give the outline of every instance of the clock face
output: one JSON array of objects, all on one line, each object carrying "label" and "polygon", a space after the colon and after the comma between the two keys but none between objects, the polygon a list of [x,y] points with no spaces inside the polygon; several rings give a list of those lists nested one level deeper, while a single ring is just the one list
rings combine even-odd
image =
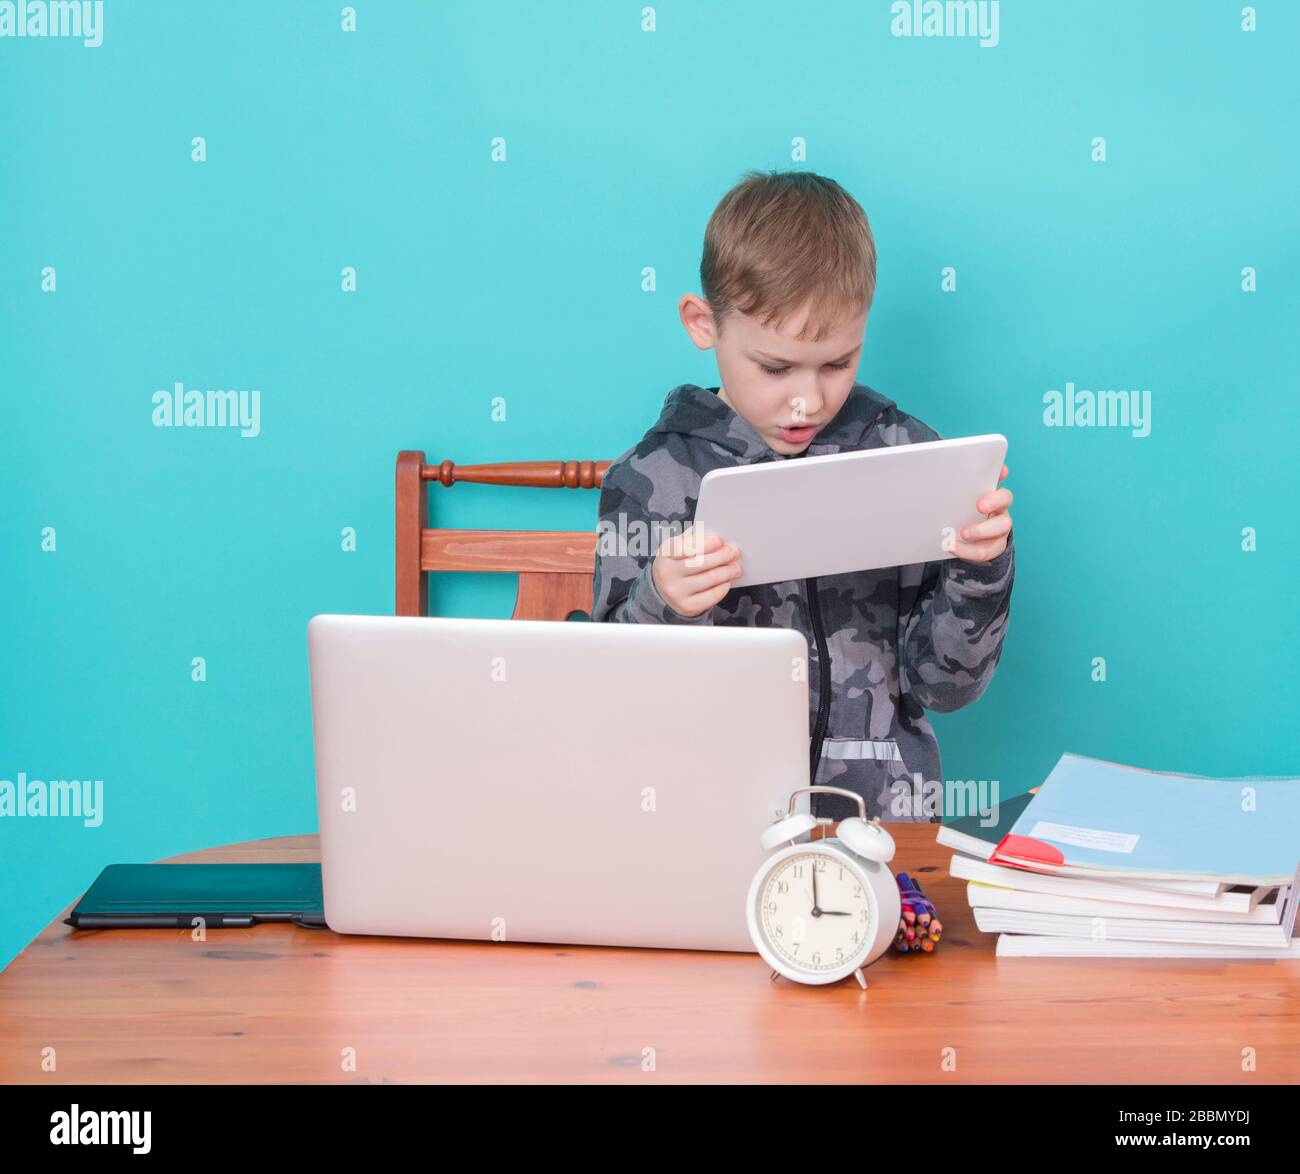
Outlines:
[{"label": "clock face", "polygon": [[869,899],[858,872],[836,854],[825,851],[794,854],[776,863],[757,893],[755,912],[758,926],[771,952],[787,965],[811,973],[836,971],[861,953],[871,934]]}]

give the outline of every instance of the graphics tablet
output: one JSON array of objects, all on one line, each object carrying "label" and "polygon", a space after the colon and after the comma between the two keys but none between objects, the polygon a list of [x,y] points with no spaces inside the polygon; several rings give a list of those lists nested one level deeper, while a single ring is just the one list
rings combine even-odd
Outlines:
[{"label": "graphics tablet", "polygon": [[77,928],[191,927],[198,917],[210,928],[244,927],[263,922],[287,922],[320,927],[325,926],[319,863],[274,863],[264,864],[210,863],[178,864],[162,863],[130,864],[107,865],[64,922]]},{"label": "graphics tablet", "polygon": [[711,470],[702,479],[695,515],[695,530],[714,533],[739,549],[743,573],[730,584],[737,587],[954,558],[944,547],[945,539],[959,537],[961,527],[984,520],[975,503],[996,487],[1008,444],[1003,434],[990,434],[851,452],[805,457]]}]

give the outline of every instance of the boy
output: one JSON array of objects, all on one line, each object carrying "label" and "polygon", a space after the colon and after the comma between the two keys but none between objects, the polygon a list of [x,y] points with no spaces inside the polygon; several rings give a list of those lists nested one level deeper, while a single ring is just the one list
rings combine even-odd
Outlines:
[{"label": "boy", "polygon": [[[1009,489],[999,488],[978,501],[985,520],[961,531],[951,560],[732,589],[744,556],[717,534],[699,538],[690,529],[701,479],[708,469],[939,439],[937,433],[855,378],[875,282],[875,246],[864,211],[836,182],[807,172],[749,173],[722,200],[708,222],[701,271],[703,299],[687,293],[679,302],[680,319],[697,348],[714,348],[721,380],[719,387],[678,386],[669,393],[657,424],[607,469],[602,485],[592,619],[597,621],[794,627],[809,643],[810,781],[849,789],[865,798],[869,817],[906,821],[937,820],[943,812],[932,792],[942,779],[938,745],[924,709],[945,712],[970,704],[986,689],[1001,654],[1014,575]],[[858,811],[841,796],[813,795],[813,814],[837,820]],[[648,531],[662,539],[642,555],[624,553],[610,537]]]}]

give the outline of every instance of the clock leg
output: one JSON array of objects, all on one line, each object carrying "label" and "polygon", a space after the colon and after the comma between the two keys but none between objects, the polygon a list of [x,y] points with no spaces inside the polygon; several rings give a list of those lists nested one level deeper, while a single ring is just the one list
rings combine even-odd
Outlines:
[{"label": "clock leg", "polygon": [[775,981],[779,976],[778,972],[773,969],[770,974],[770,981]]},{"label": "clock leg", "polygon": [[854,975],[862,989],[867,991],[868,985],[861,967],[854,972]]}]

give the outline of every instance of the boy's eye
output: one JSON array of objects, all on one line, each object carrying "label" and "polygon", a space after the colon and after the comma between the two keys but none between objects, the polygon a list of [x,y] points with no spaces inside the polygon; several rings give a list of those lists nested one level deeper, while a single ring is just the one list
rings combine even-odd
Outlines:
[{"label": "boy's eye", "polygon": [[[790,369],[787,367],[770,367],[760,363],[761,368],[767,373],[774,376],[783,374]],[[851,365],[851,359],[842,363],[827,363],[826,367],[837,370],[843,370],[848,369]]]}]

